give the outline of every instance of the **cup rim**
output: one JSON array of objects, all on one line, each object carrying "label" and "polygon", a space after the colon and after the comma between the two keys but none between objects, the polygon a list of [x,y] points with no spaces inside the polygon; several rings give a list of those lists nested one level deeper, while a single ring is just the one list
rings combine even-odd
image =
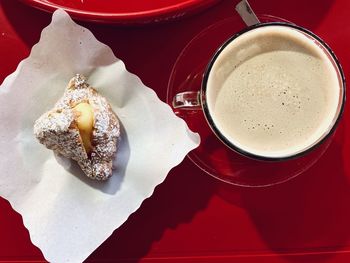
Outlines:
[{"label": "cup rim", "polygon": [[[256,160],[267,161],[283,161],[297,158],[303,156],[312,151],[324,142],[335,130],[339,123],[344,111],[346,99],[346,85],[345,76],[341,64],[331,48],[327,45],[325,41],[309,30],[295,24],[284,22],[264,22],[250,26],[238,32],[225,41],[216,51],[210,60],[204,72],[200,93],[200,99],[204,115],[210,127],[216,136],[227,146],[232,150],[242,155]],[[207,84],[210,72],[216,60],[221,53],[230,43],[243,34],[248,32],[254,29],[268,26],[283,26],[293,28],[305,33],[315,39],[327,50],[334,61],[339,72],[342,85],[342,94],[340,94],[341,103],[338,115],[332,125],[328,129],[314,144],[302,151],[286,156],[278,156],[276,157],[260,155],[247,151],[239,147],[226,138],[220,130],[216,126],[213,119],[210,114],[206,99]]]}]

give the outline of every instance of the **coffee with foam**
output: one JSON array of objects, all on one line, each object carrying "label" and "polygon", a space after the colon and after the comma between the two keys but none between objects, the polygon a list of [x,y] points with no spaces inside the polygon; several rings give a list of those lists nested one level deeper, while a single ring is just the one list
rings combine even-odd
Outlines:
[{"label": "coffee with foam", "polygon": [[333,125],[337,114],[339,102],[341,98],[340,80],[333,60],[317,42],[309,36],[299,30],[285,26],[273,25],[253,29],[241,35],[227,45],[218,56],[213,64],[207,80],[206,99],[208,110],[214,124],[221,134],[231,143],[242,150],[256,155],[274,158],[292,156],[313,146]]}]

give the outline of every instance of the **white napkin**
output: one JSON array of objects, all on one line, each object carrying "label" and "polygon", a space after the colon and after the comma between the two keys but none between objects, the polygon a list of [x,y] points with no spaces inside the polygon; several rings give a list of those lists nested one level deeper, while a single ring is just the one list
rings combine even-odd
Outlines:
[{"label": "white napkin", "polygon": [[[139,208],[143,200],[151,196],[155,187],[163,181],[170,169],[179,164],[189,151],[198,146],[200,140],[198,135],[191,132],[183,120],[175,116],[170,107],[161,101],[153,91],[142,84],[139,78],[126,70],[123,62],[115,57],[111,49],[98,41],[89,30],[74,23],[65,11],[59,10],[54,13],[51,24],[43,30],[39,43],[34,46],[29,57],[21,62],[15,72],[6,78],[0,89],[0,195],[10,201],[12,207],[22,215],[25,226],[29,231],[32,242],[41,249],[46,259],[51,262],[80,262],[84,260],[120,226],[133,212]],[[116,168],[112,177],[107,182],[96,182],[85,177],[75,163],[65,159],[60,159],[38,142],[33,135],[33,123],[41,114],[50,109],[62,94],[68,82],[78,72],[88,77],[88,82],[108,99],[123,125],[121,144],[117,155]]]}]

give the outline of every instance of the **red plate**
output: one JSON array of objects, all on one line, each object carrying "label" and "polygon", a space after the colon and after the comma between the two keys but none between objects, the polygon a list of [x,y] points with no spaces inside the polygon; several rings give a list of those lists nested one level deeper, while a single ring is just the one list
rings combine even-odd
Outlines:
[{"label": "red plate", "polygon": [[50,12],[52,12],[58,8],[61,8],[65,10],[73,17],[80,20],[85,20],[106,23],[112,23],[125,24],[136,23],[140,24],[154,22],[166,21],[180,18],[186,15],[192,14],[210,6],[219,1],[220,0],[151,0],[147,1],[143,0],[117,0],[113,1],[109,0],[21,0],[21,1],[39,9]]}]

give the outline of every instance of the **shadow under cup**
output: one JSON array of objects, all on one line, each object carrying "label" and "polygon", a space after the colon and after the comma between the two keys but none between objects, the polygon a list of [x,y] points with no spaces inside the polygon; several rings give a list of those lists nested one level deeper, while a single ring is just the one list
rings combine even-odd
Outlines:
[{"label": "shadow under cup", "polygon": [[[320,38],[311,32],[303,28],[290,23],[280,22],[269,22],[254,25],[247,28],[234,35],[230,38],[219,48],[211,59],[204,73],[201,90],[197,92],[189,91],[176,94],[173,100],[173,107],[175,108],[203,110],[205,118],[214,134],[228,147],[241,155],[258,160],[269,161],[279,161],[296,158],[305,154],[311,151],[326,140],[335,129],[344,109],[345,99],[345,78],[340,63],[328,45]],[[336,100],[332,109],[333,113],[327,117],[327,125],[323,125],[321,131],[319,128],[317,134],[313,135],[313,139],[308,141],[308,143],[301,148],[297,148],[287,151],[269,154],[267,150],[265,153],[260,153],[250,149],[239,143],[239,138],[229,137],[227,132],[220,128],[220,122],[213,112],[213,103],[210,102],[210,94],[214,94],[213,90],[215,86],[221,87],[226,80],[226,76],[230,75],[230,72],[219,65],[224,61],[235,65],[229,61],[226,51],[236,44],[243,36],[247,36],[250,33],[262,29],[272,29],[272,27],[286,29],[287,31],[300,33],[307,38],[315,50],[322,53],[326,61],[335,71],[337,87],[334,91],[338,94],[334,95]],[[220,74],[224,76],[221,83],[215,83],[212,78]],[[237,99],[235,96],[230,97],[232,100]],[[238,63],[245,63],[244,59]],[[261,34],[256,37],[265,37]],[[231,71],[235,70],[232,65]],[[255,41],[254,36],[252,43]],[[236,124],[233,121],[232,125]]]}]

